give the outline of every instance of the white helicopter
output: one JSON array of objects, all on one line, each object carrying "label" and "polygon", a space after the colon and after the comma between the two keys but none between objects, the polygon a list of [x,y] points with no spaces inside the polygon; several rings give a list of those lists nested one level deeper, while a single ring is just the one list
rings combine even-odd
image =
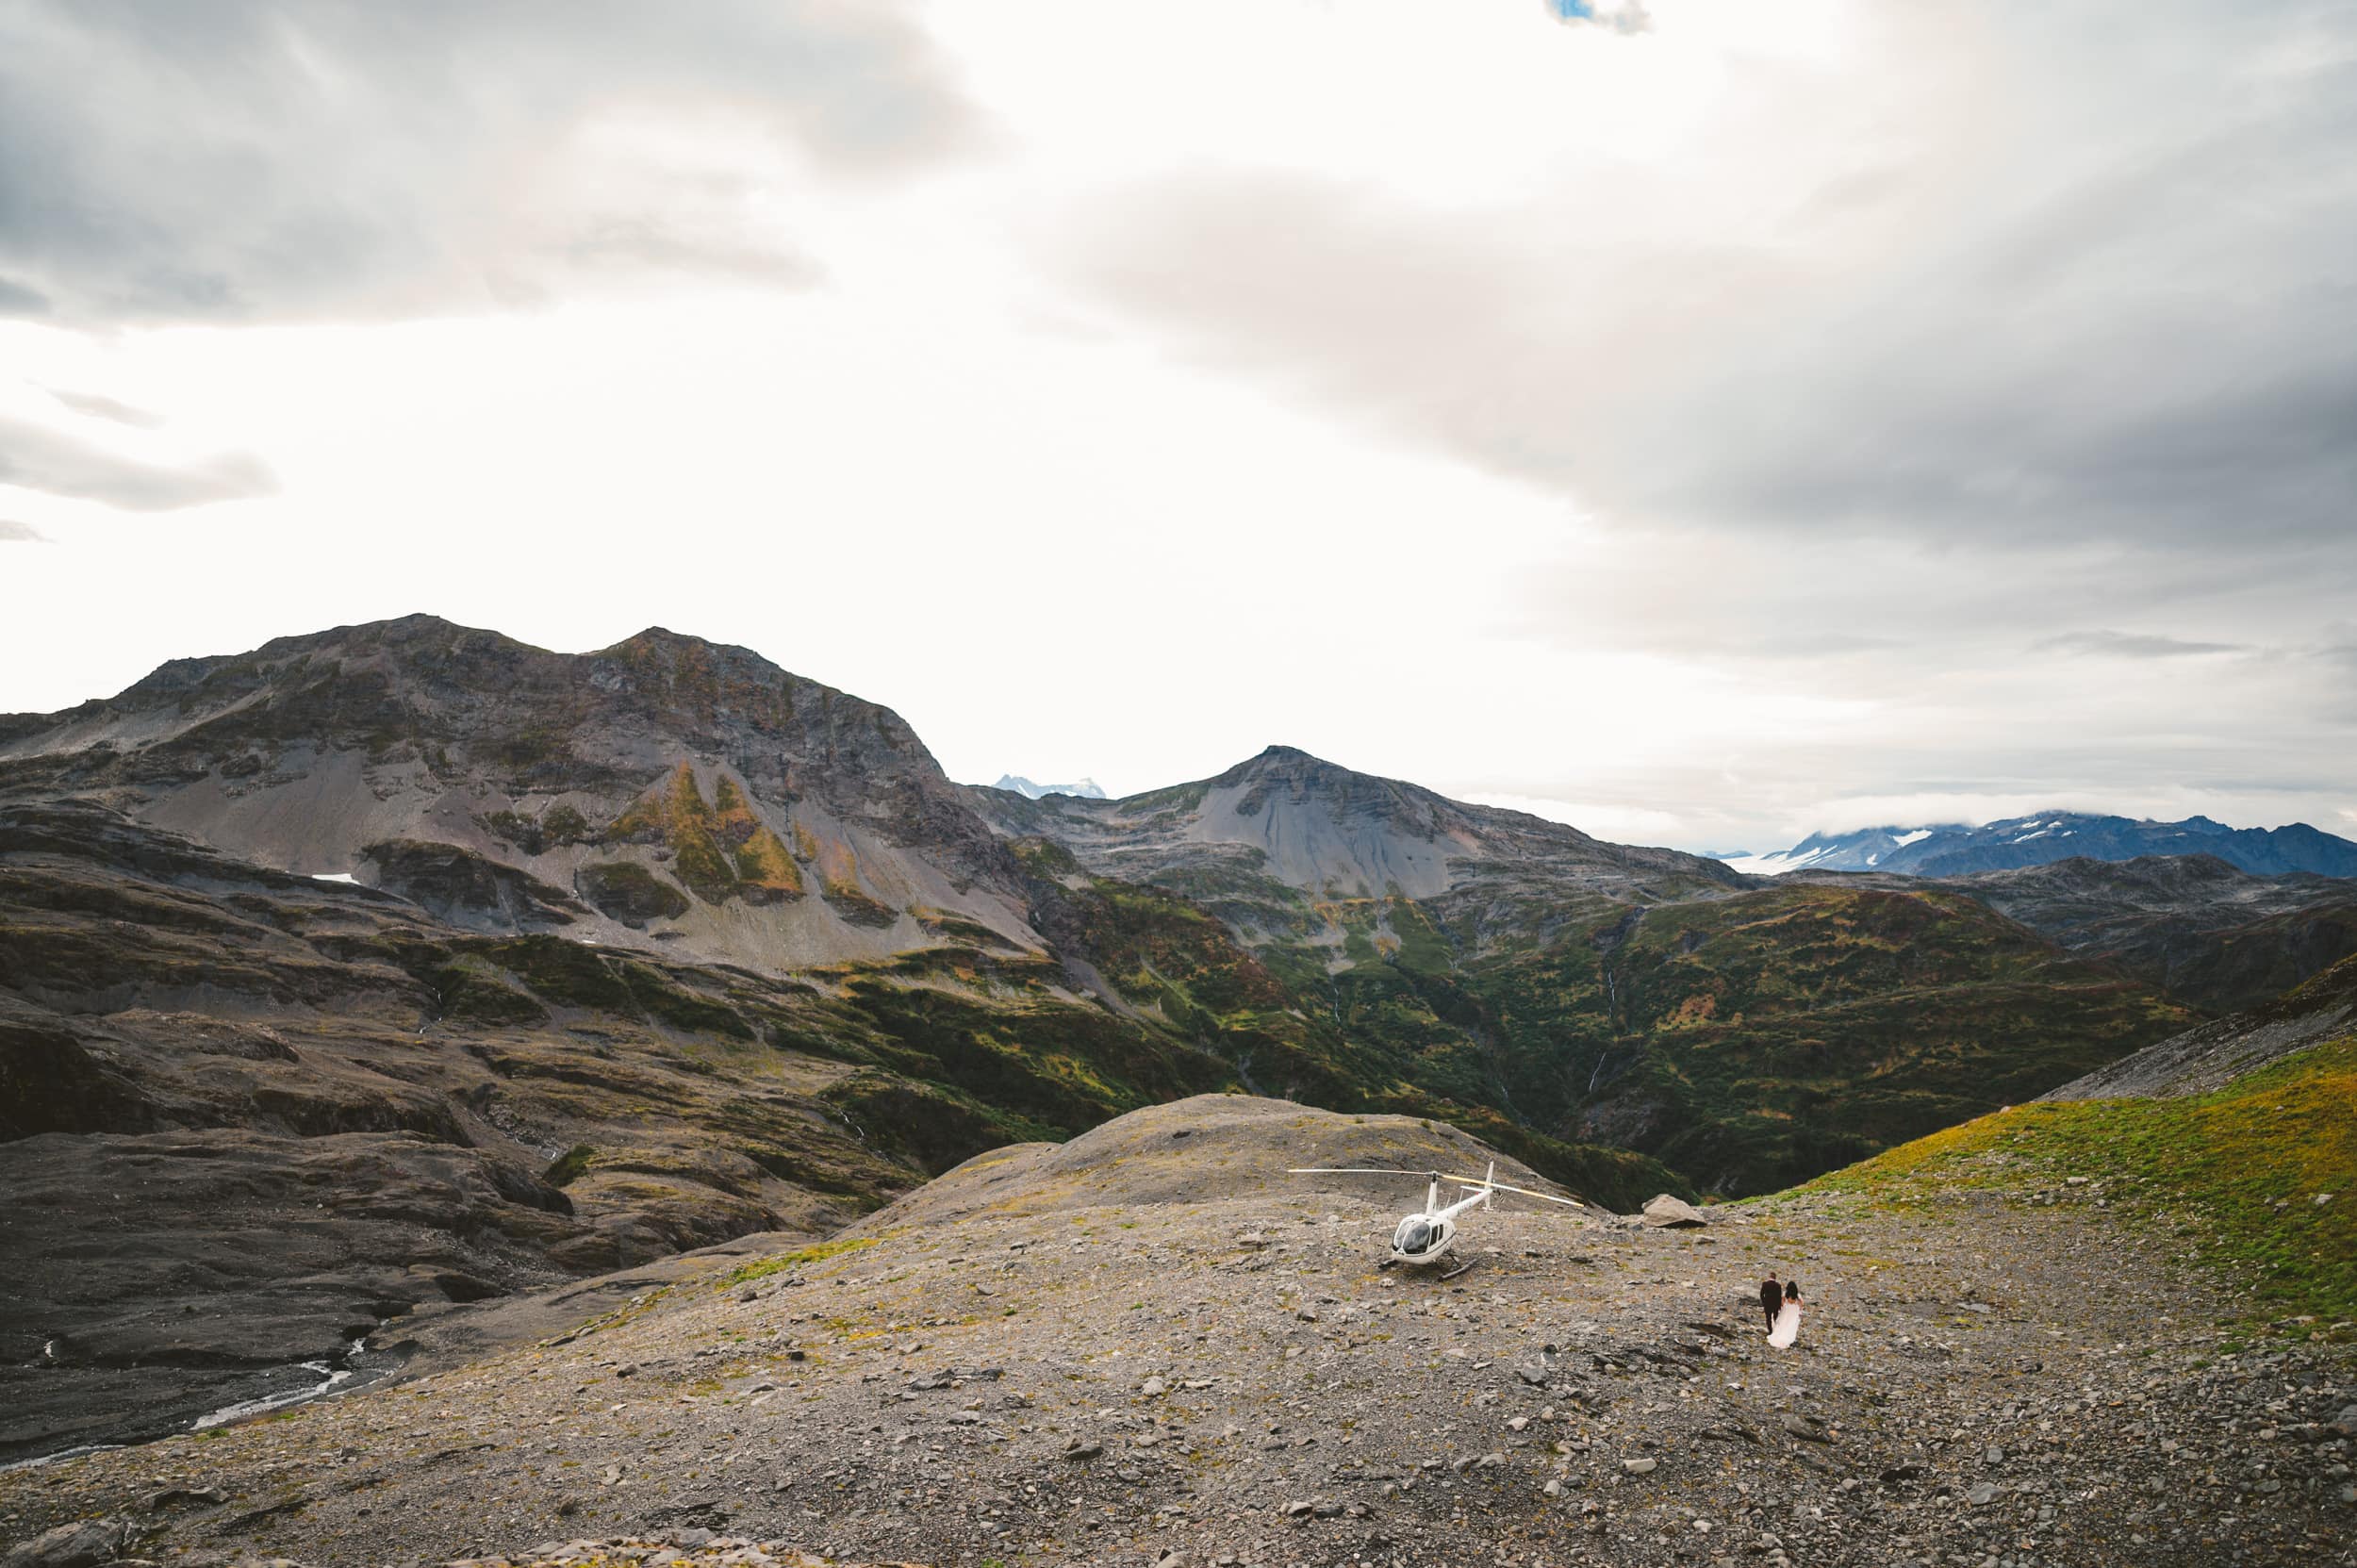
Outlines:
[{"label": "white helicopter", "polygon": [[[1459,1216],[1476,1207],[1488,1208],[1492,1194],[1502,1191],[1574,1208],[1585,1208],[1585,1203],[1495,1181],[1495,1162],[1491,1163],[1483,1179],[1429,1173],[1426,1210],[1401,1217],[1392,1235],[1389,1256],[1379,1267],[1398,1265],[1420,1267],[1437,1263],[1449,1252],[1457,1237]],[[1417,1174],[1393,1168],[1294,1167],[1287,1174],[1350,1174],[1398,1177]],[[1457,1183],[1466,1196],[1444,1207],[1440,1203],[1440,1187],[1443,1181]],[[1452,1279],[1473,1268],[1475,1262],[1467,1260],[1439,1278]]]}]

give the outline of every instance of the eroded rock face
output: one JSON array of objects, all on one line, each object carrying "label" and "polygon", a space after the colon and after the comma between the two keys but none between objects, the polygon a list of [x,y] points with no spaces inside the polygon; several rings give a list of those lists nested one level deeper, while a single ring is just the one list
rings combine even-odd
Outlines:
[{"label": "eroded rock face", "polygon": [[500,932],[548,930],[569,926],[585,912],[578,900],[521,870],[459,846],[411,840],[390,840],[368,846],[361,852],[361,863],[373,885],[407,900],[454,926]]},{"label": "eroded rock face", "polygon": [[83,1044],[79,1033],[65,1020],[0,995],[0,1136],[25,1137],[50,1132],[69,1133],[153,1125],[155,1111],[136,1084],[108,1070]]},{"label": "eroded rock face", "polygon": [[885,955],[935,942],[924,921],[948,914],[1032,949],[1020,870],[905,723],[890,710],[789,674],[750,652],[654,629],[592,654],[562,655],[425,616],[278,640],[248,654],[173,662],[114,699],[0,725],[0,797],[96,799],[264,866],[378,884],[466,929],[519,933],[580,925],[595,940],[775,968]]},{"label": "eroded rock face", "polygon": [[606,862],[586,864],[576,872],[576,885],[584,898],[601,913],[635,930],[644,930],[651,922],[674,919],[689,912],[692,905],[686,894],[671,883],[631,862]]}]

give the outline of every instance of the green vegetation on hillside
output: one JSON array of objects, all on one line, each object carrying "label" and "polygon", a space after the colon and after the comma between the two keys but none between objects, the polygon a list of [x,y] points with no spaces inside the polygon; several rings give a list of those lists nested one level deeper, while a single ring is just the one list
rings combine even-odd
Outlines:
[{"label": "green vegetation on hillside", "polygon": [[1944,1185],[2051,1190],[2076,1177],[2124,1188],[2182,1225],[2196,1220],[2200,1259],[2248,1278],[2270,1311],[2340,1321],[2357,1317],[2357,1035],[2310,1048],[2210,1094],[2185,1098],[2066,1101],[2019,1105],[1913,1142],[1812,1183],[1814,1189],[1859,1193],[1891,1200]]},{"label": "green vegetation on hillside", "polygon": [[[1329,979],[1320,948],[1272,942],[1256,951],[1237,941],[1226,922],[1199,904],[1163,888],[1086,876],[1067,851],[1047,840],[1016,840],[1015,852],[1042,882],[1039,907],[1061,947],[1086,962],[1141,1015],[1130,1026],[1183,1042],[1224,1083],[1339,1111],[1399,1114],[1448,1122],[1495,1146],[1597,1202],[1627,1211],[1660,1191],[1696,1196],[1687,1180],[1643,1152],[1602,1147],[1535,1127],[1513,1114],[1489,1066],[1459,1030],[1430,1018],[1416,988],[1436,996],[1442,1014],[1474,1011],[1442,996],[1454,983],[1446,974],[1420,972],[1409,965],[1445,967],[1450,949],[1424,908],[1401,897],[1298,904],[1303,933],[1329,921],[1355,934],[1369,961]],[[1290,907],[1273,895],[1255,902],[1262,914]],[[1369,1027],[1387,1008],[1398,1015],[1382,1027]],[[1289,966],[1281,975],[1263,954]]]},{"label": "green vegetation on hillside", "polygon": [[[1330,1077],[1304,1076],[1300,1097],[1327,1106],[1417,1098],[1448,1106],[1448,1119],[1494,1142],[1506,1128],[1565,1145],[1618,1145],[1652,1157],[1704,1188],[1735,1195],[1772,1191],[2050,1087],[2184,1027],[2194,1015],[2106,965],[2075,959],[1974,900],[1951,893],[1791,884],[1654,906],[1524,900],[1506,910],[1463,896],[1311,900],[1239,866],[1188,871],[1189,889],[1248,937],[1259,969],[1292,994],[1291,1028]],[[1095,884],[1117,911],[1143,910],[1139,890],[1102,881]],[[1136,995],[1172,991],[1176,966],[1157,959]],[[1226,1032],[1266,1020],[1212,1010]],[[1132,967],[1107,966],[1127,988],[1138,980]]]},{"label": "green vegetation on hillside", "polygon": [[2181,945],[2188,949],[2145,966],[2156,982],[2208,1012],[2225,1014],[2263,1005],[2326,967],[2338,956],[2357,952],[2357,899],[2349,902],[2286,912]]},{"label": "green vegetation on hillside", "polygon": [[606,843],[660,846],[671,851],[670,873],[703,902],[717,904],[738,897],[753,903],[772,903],[799,897],[804,889],[800,870],[783,840],[759,817],[743,792],[725,772],[717,778],[713,801],[706,801],[691,763],[683,760],[663,783],[640,796],[602,835]]},{"label": "green vegetation on hillside", "polygon": [[[1575,1014],[1577,995],[1602,992],[1608,1028],[1573,1047],[1571,1065],[1594,1079],[1578,1110],[1587,1124],[1623,1129],[1625,1140],[1722,1192],[1768,1191],[2049,1088],[2186,1026],[2193,1015],[2106,966],[2065,957],[2035,934],[1961,896],[1838,887],[1791,886],[1647,911],[1608,951],[1598,942],[1549,956],[1573,967],[1573,986],[1553,992],[1521,983],[1505,993],[1508,1009],[1551,999]],[[1509,980],[1522,983],[1544,958],[1512,965]]]}]

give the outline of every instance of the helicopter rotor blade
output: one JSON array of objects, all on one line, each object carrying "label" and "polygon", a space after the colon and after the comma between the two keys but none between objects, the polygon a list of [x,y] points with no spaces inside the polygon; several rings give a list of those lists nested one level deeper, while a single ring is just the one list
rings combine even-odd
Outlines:
[{"label": "helicopter rotor blade", "polygon": [[1366,1174],[1410,1177],[1425,1180],[1432,1174],[1425,1171],[1385,1167],[1289,1167],[1287,1174]]},{"label": "helicopter rotor blade", "polygon": [[1574,1207],[1587,1207],[1585,1200],[1574,1196],[1569,1199],[1505,1183],[1491,1182],[1487,1184],[1499,1190],[1514,1193],[1525,1197]]},{"label": "helicopter rotor blade", "polygon": [[[1486,1179],[1462,1176],[1439,1175],[1438,1180],[1475,1189],[1491,1188],[1571,1207],[1587,1207],[1584,1200],[1576,1197],[1567,1198]],[[1435,1174],[1396,1168],[1370,1167],[1295,1167],[1288,1169],[1288,1174],[1365,1174],[1424,1178]]]},{"label": "helicopter rotor blade", "polygon": [[1577,1197],[1566,1198],[1483,1178],[1442,1176],[1442,1181],[1453,1181],[1470,1189],[1504,1191],[1565,1206],[1586,1207],[1584,1200]]}]

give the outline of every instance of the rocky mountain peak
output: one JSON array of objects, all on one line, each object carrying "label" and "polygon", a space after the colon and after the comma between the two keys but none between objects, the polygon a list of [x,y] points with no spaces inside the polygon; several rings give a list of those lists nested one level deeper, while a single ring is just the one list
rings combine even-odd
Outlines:
[{"label": "rocky mountain peak", "polygon": [[1435,898],[1478,883],[1501,908],[1520,895],[1512,887],[1530,878],[1578,898],[1618,899],[1641,885],[1650,899],[1670,886],[1739,885],[1739,876],[1715,862],[1675,851],[1607,845],[1568,825],[1513,811],[1454,801],[1422,785],[1358,771],[1291,746],[1274,745],[1211,778],[1109,801],[1029,801],[997,791],[971,792],[981,814],[1002,835],[1053,838],[1093,869],[1133,878],[1160,878],[1236,908],[1266,904],[1273,889],[1336,898]]},{"label": "rocky mountain peak", "polygon": [[1282,745],[1273,745],[1239,763],[1209,781],[1215,785],[1273,782],[1305,785],[1345,785],[1356,781],[1390,782],[1335,764],[1300,749]]},{"label": "rocky mountain peak", "polygon": [[[93,800],[276,869],[354,877],[420,899],[460,924],[501,923],[527,905],[536,920],[573,918],[584,938],[624,946],[666,940],[682,952],[776,967],[887,954],[930,942],[923,921],[950,914],[1030,946],[1016,868],[911,728],[892,710],[794,675],[750,650],[653,627],[595,652],[569,655],[420,614],[274,640],[248,653],[173,662],[113,699],[0,726],[0,795]],[[503,889],[477,917],[465,908],[469,889]]]}]

